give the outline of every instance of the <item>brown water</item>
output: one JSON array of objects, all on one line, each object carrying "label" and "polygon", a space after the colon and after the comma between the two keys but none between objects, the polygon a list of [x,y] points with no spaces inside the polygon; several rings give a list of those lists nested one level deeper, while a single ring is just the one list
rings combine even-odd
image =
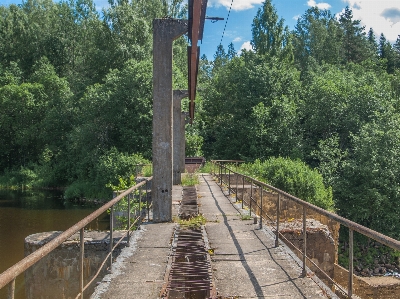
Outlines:
[{"label": "brown water", "polygon": [[[65,230],[88,215],[97,208],[89,207],[64,201],[62,197],[62,193],[58,191],[4,191],[0,190],[0,273],[24,258],[24,240],[27,236],[35,233],[58,230]],[[108,223],[107,215],[105,214],[95,221],[91,223],[89,229],[107,229]],[[16,282],[16,299],[25,299],[25,289],[23,279],[23,275],[20,275]],[[6,287],[0,290],[0,299],[7,298]]]}]

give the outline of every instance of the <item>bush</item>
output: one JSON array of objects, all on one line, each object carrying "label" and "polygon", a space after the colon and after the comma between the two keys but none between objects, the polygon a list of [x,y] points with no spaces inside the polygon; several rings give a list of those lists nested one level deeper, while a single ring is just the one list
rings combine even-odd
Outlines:
[{"label": "bush", "polygon": [[264,182],[317,206],[327,210],[334,210],[334,205],[331,187],[326,188],[323,183],[323,178],[317,171],[312,169],[303,162],[299,160],[294,160],[282,158],[275,158],[273,157],[263,162],[257,159],[254,163],[244,165],[243,167],[250,176],[253,176]]},{"label": "bush", "polygon": [[128,154],[119,152],[115,147],[100,156],[90,172],[89,177],[79,179],[74,182],[66,189],[65,198],[68,199],[84,197],[91,198],[111,198],[112,190],[110,186],[119,186],[121,179],[128,182],[133,174],[135,175],[137,164],[149,164],[150,162],[142,157],[140,154]]},{"label": "bush", "polygon": [[2,188],[11,189],[15,189],[33,186],[37,179],[37,174],[31,169],[27,167],[22,167],[21,165],[20,169],[14,169],[9,171],[7,170],[4,172],[0,178],[0,187]]}]

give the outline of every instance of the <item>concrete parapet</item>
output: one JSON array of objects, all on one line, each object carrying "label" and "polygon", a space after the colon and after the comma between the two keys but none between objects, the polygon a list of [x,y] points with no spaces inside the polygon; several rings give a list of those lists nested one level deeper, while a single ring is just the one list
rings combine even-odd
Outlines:
[{"label": "concrete parapet", "polygon": [[[76,233],[61,245],[39,261],[25,272],[25,286],[27,299],[44,299],[51,298],[74,299],[79,292],[79,283],[80,277],[79,273],[80,261],[80,246],[79,233]],[[84,268],[84,284],[88,283],[96,273],[109,251],[109,233],[105,232],[89,231],[85,233]],[[25,257],[48,243],[62,232],[56,231],[51,232],[45,232],[31,235],[25,238]],[[101,280],[103,276],[107,273],[107,266],[105,265],[99,276],[84,293],[84,297],[88,298],[96,286],[96,282]],[[113,257],[117,256],[123,248],[127,246],[127,241],[123,240],[113,253]],[[126,231],[113,231],[114,243],[122,236],[126,235]]]}]

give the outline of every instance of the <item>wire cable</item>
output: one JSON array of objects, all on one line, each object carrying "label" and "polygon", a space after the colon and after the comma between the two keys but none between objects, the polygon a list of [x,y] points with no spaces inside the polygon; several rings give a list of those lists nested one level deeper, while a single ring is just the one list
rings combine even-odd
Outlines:
[{"label": "wire cable", "polygon": [[228,13],[227,19],[226,20],[224,28],[220,42],[220,45],[222,45],[222,42],[226,28],[229,18],[233,3],[234,0],[232,0],[230,6]]}]

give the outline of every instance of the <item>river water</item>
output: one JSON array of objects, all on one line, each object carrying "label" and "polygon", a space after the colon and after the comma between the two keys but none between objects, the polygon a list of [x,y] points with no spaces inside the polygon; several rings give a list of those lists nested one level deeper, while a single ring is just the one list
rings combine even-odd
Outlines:
[{"label": "river water", "polygon": [[[0,190],[0,273],[24,258],[24,240],[27,236],[35,233],[59,230],[65,230],[85,217],[95,210],[97,207],[90,207],[63,201],[62,192],[58,191],[8,191]],[[89,229],[99,230],[108,228],[108,218],[106,213],[90,224]],[[16,299],[25,299],[25,288],[22,274],[16,281]],[[7,286],[0,291],[0,299],[7,298],[6,292]]]}]

